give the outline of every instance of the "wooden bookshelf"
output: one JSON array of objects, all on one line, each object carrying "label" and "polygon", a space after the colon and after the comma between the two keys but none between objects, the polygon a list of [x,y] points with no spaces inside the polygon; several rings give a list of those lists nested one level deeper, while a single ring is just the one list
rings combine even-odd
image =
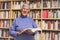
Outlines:
[{"label": "wooden bookshelf", "polygon": [[[13,40],[13,37],[10,36],[9,34],[7,34],[8,37],[6,37],[6,33],[8,33],[9,32],[9,29],[11,26],[14,19],[21,15],[21,7],[22,7],[23,3],[28,3],[30,5],[30,8],[31,10],[30,10],[30,13],[27,15],[33,18],[36,23],[38,28],[41,28],[41,32],[40,32],[40,40],[54,40],[55,39],[55,40],[58,40],[59,39],[60,40],[59,38],[60,38],[60,0],[0,0],[0,38],[1,40]],[[6,30],[8,31],[5,33]],[[52,36],[53,36],[53,39],[52,39]],[[57,4],[56,6],[55,4]],[[3,37],[1,35],[3,35]],[[52,34],[52,33],[54,33]],[[51,35],[53,35],[51,36]],[[50,37],[48,38],[48,37]],[[57,33],[56,33],[57,32]],[[49,36],[50,35],[50,36]],[[55,38],[54,38],[55,37]],[[46,39],[45,39],[46,38]],[[58,39],[57,38],[58,38]]]}]

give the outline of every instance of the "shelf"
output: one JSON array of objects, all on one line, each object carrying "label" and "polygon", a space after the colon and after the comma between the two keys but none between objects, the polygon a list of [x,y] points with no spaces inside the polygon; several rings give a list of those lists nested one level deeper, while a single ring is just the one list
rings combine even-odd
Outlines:
[{"label": "shelf", "polygon": [[0,18],[0,20],[10,20],[10,18]]},{"label": "shelf", "polygon": [[11,9],[0,9],[0,11],[9,11]]},{"label": "shelf", "polygon": [[41,18],[32,18],[35,20],[41,20]]},{"label": "shelf", "polygon": [[11,0],[14,1],[26,1],[24,0]]},{"label": "shelf", "polygon": [[13,37],[8,37],[11,39],[13,39]]},{"label": "shelf", "polygon": [[[41,20],[41,18],[32,18],[35,20]],[[16,18],[11,18],[12,20]]]},{"label": "shelf", "polygon": [[21,11],[21,9],[12,9],[13,11],[17,11],[15,10]]},{"label": "shelf", "polygon": [[29,10],[41,10],[41,8],[32,8]]},{"label": "shelf", "polygon": [[60,20],[60,18],[42,18],[42,20]]},{"label": "shelf", "polygon": [[[32,9],[29,10],[42,10],[39,8],[35,8],[37,9],[32,8]],[[18,11],[22,9],[12,9],[13,11],[18,10]]]},{"label": "shelf", "polygon": [[0,2],[10,2],[12,0],[0,0]]},{"label": "shelf", "polygon": [[8,29],[10,29],[6,27],[4,28],[4,27],[0,27],[0,29]]},{"label": "shelf", "polygon": [[1,38],[10,38],[8,37],[0,37]]},{"label": "shelf", "polygon": [[[30,10],[46,10],[44,9],[51,10],[55,10],[56,9],[56,10],[60,9],[60,6],[59,8],[30,8]],[[22,10],[20,9],[11,9],[14,10]]]},{"label": "shelf", "polygon": [[60,7],[56,7],[58,8],[41,8],[44,9],[48,9],[46,10],[50,9],[49,10],[60,9]]},{"label": "shelf", "polygon": [[51,31],[56,32],[60,32],[60,30],[50,29],[42,29],[42,31]]}]

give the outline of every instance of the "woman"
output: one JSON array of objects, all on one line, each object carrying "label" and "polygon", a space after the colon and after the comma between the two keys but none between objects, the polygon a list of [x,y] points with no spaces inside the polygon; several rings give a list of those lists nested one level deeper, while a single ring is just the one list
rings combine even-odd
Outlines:
[{"label": "woman", "polygon": [[27,16],[27,13],[28,15],[30,8],[29,10],[29,5],[27,4],[23,4],[21,12],[21,16],[17,17],[19,18],[14,19],[12,26],[10,29],[9,34],[10,32],[10,35],[14,37],[14,40],[34,40],[34,38],[32,34],[34,34],[32,31],[28,30],[26,31],[27,28],[36,28],[37,27],[33,19]]}]

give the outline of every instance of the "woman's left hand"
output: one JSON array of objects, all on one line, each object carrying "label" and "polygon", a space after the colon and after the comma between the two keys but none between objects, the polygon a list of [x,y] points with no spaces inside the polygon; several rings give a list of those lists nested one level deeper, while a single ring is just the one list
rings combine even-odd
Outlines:
[{"label": "woman's left hand", "polygon": [[24,32],[28,34],[33,34],[33,32],[29,29]]}]

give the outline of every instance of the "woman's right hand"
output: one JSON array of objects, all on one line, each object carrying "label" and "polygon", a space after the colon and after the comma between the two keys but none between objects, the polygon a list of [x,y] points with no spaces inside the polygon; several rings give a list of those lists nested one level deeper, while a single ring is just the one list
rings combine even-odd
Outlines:
[{"label": "woman's right hand", "polygon": [[25,29],[23,29],[18,32],[15,33],[20,34],[21,34],[27,30]]}]

